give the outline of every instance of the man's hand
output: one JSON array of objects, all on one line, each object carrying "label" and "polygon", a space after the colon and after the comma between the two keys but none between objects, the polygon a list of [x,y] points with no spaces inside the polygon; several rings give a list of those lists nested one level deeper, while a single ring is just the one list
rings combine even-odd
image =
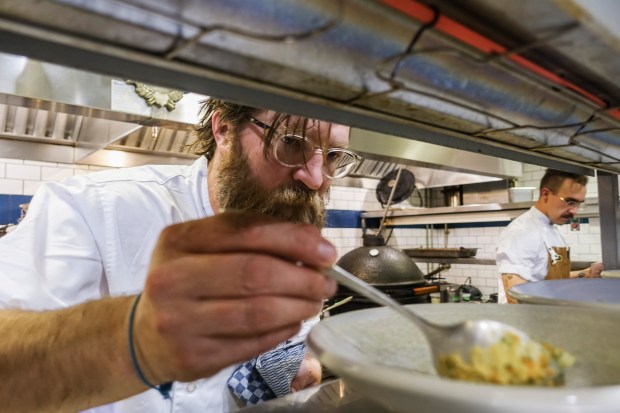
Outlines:
[{"label": "man's hand", "polygon": [[601,277],[601,273],[603,270],[603,263],[601,262],[595,262],[597,263],[593,263],[589,269],[589,271],[586,271],[586,278],[599,278]]},{"label": "man's hand", "polygon": [[[209,376],[228,366],[250,358],[275,346],[298,332],[302,321],[320,313],[323,298],[332,295],[336,289],[335,282],[324,277],[317,269],[329,266],[335,261],[336,251],[313,226],[288,223],[259,215],[236,212],[226,212],[209,218],[173,225],[163,231],[154,251],[143,295],[136,310],[135,339],[139,362],[149,380],[156,384],[173,380],[190,381]],[[304,262],[304,267],[295,263]]]},{"label": "man's hand", "polygon": [[296,392],[312,386],[320,384],[322,376],[321,365],[317,359],[309,353],[306,353],[296,377],[291,381],[291,392]]},{"label": "man's hand", "polygon": [[597,262],[592,264],[588,269],[582,270],[570,271],[570,278],[600,278],[603,270],[603,262]]}]

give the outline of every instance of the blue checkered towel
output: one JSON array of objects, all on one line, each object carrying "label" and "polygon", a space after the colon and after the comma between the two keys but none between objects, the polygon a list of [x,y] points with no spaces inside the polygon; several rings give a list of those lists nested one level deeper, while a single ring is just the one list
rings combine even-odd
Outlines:
[{"label": "blue checkered towel", "polygon": [[240,365],[233,373],[228,380],[228,387],[242,402],[249,406],[271,399],[289,394],[291,383],[297,374],[306,352],[306,347],[304,341],[293,341],[289,340],[274,349]]}]

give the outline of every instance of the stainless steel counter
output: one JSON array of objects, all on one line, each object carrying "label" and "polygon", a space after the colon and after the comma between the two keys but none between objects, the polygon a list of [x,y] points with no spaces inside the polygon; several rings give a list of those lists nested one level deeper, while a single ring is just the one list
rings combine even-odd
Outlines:
[{"label": "stainless steel counter", "polygon": [[310,413],[322,412],[323,413],[386,413],[390,412],[383,407],[363,396],[360,391],[339,379],[332,379],[318,386],[295,393],[284,397],[260,404],[256,406],[243,409],[242,413],[283,413],[287,412]]}]

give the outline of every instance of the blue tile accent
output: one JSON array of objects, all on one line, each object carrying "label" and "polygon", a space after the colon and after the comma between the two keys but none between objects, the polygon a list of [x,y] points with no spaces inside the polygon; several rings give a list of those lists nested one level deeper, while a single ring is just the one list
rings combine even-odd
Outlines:
[{"label": "blue tile accent", "polygon": [[361,211],[343,210],[335,210],[331,209],[326,211],[326,228],[361,228]]},{"label": "blue tile accent", "polygon": [[[19,205],[25,203],[29,203],[33,197],[28,195],[6,195],[0,194],[0,225],[4,225],[9,223],[16,224],[20,216],[21,212]],[[361,221],[361,211],[331,209],[326,211],[326,228],[362,228]],[[448,228],[486,227],[505,226],[510,222],[505,222],[471,223],[449,224]],[[366,224],[368,228],[378,228],[380,224],[380,218],[366,219]],[[425,225],[401,225],[394,228],[425,228]],[[589,218],[580,218],[580,223],[585,224],[589,223]]]},{"label": "blue tile accent", "polygon": [[6,195],[0,194],[0,225],[5,225],[9,223],[16,224],[21,214],[20,204],[29,203],[33,196],[25,195]]}]

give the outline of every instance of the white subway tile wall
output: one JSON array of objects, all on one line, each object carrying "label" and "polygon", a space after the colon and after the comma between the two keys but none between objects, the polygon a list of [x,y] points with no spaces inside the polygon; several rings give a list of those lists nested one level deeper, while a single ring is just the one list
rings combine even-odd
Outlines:
[{"label": "white subway tile wall", "polygon": [[10,195],[23,195],[23,181],[16,179],[0,179],[0,193]]},{"label": "white subway tile wall", "polygon": [[37,180],[41,180],[41,167],[33,165],[19,164],[6,164],[5,169],[6,169],[6,173],[5,177],[11,179]]},{"label": "white subway tile wall", "polygon": [[[419,228],[396,228],[389,239],[389,245],[400,248],[411,248],[428,246],[456,248],[457,247],[478,248],[476,258],[494,260],[496,243],[502,228],[496,226],[461,228],[449,228],[446,233],[443,225],[435,225],[433,229]],[[70,176],[87,173],[108,168],[89,165],[79,165],[0,158],[0,194],[21,195],[32,195],[44,181],[58,181]],[[581,224],[579,231],[571,231],[568,226],[561,227],[571,247],[572,259],[579,261],[601,261],[600,223],[598,218],[590,218],[588,224]],[[470,276],[473,284],[480,289],[485,297],[497,291],[497,274],[495,265],[474,265],[456,264],[441,274],[448,282],[463,283]],[[333,186],[331,191],[328,209],[361,211],[382,210],[381,204],[377,201],[374,189],[369,189]],[[340,256],[362,245],[362,230],[357,228],[326,228],[323,233],[336,247]],[[538,166],[524,164],[523,176],[517,184],[521,186],[532,186],[537,188],[545,169]],[[596,178],[591,178],[588,187],[588,197],[597,197]],[[438,265],[421,263],[419,265],[423,272],[429,272]],[[535,190],[535,200],[539,196]]]},{"label": "white subway tile wall", "polygon": [[33,195],[41,184],[48,181],[59,181],[68,177],[103,169],[110,169],[97,166],[47,162],[28,160],[21,160],[5,158],[0,158],[0,178],[5,178],[0,180],[0,194],[13,195]]}]

